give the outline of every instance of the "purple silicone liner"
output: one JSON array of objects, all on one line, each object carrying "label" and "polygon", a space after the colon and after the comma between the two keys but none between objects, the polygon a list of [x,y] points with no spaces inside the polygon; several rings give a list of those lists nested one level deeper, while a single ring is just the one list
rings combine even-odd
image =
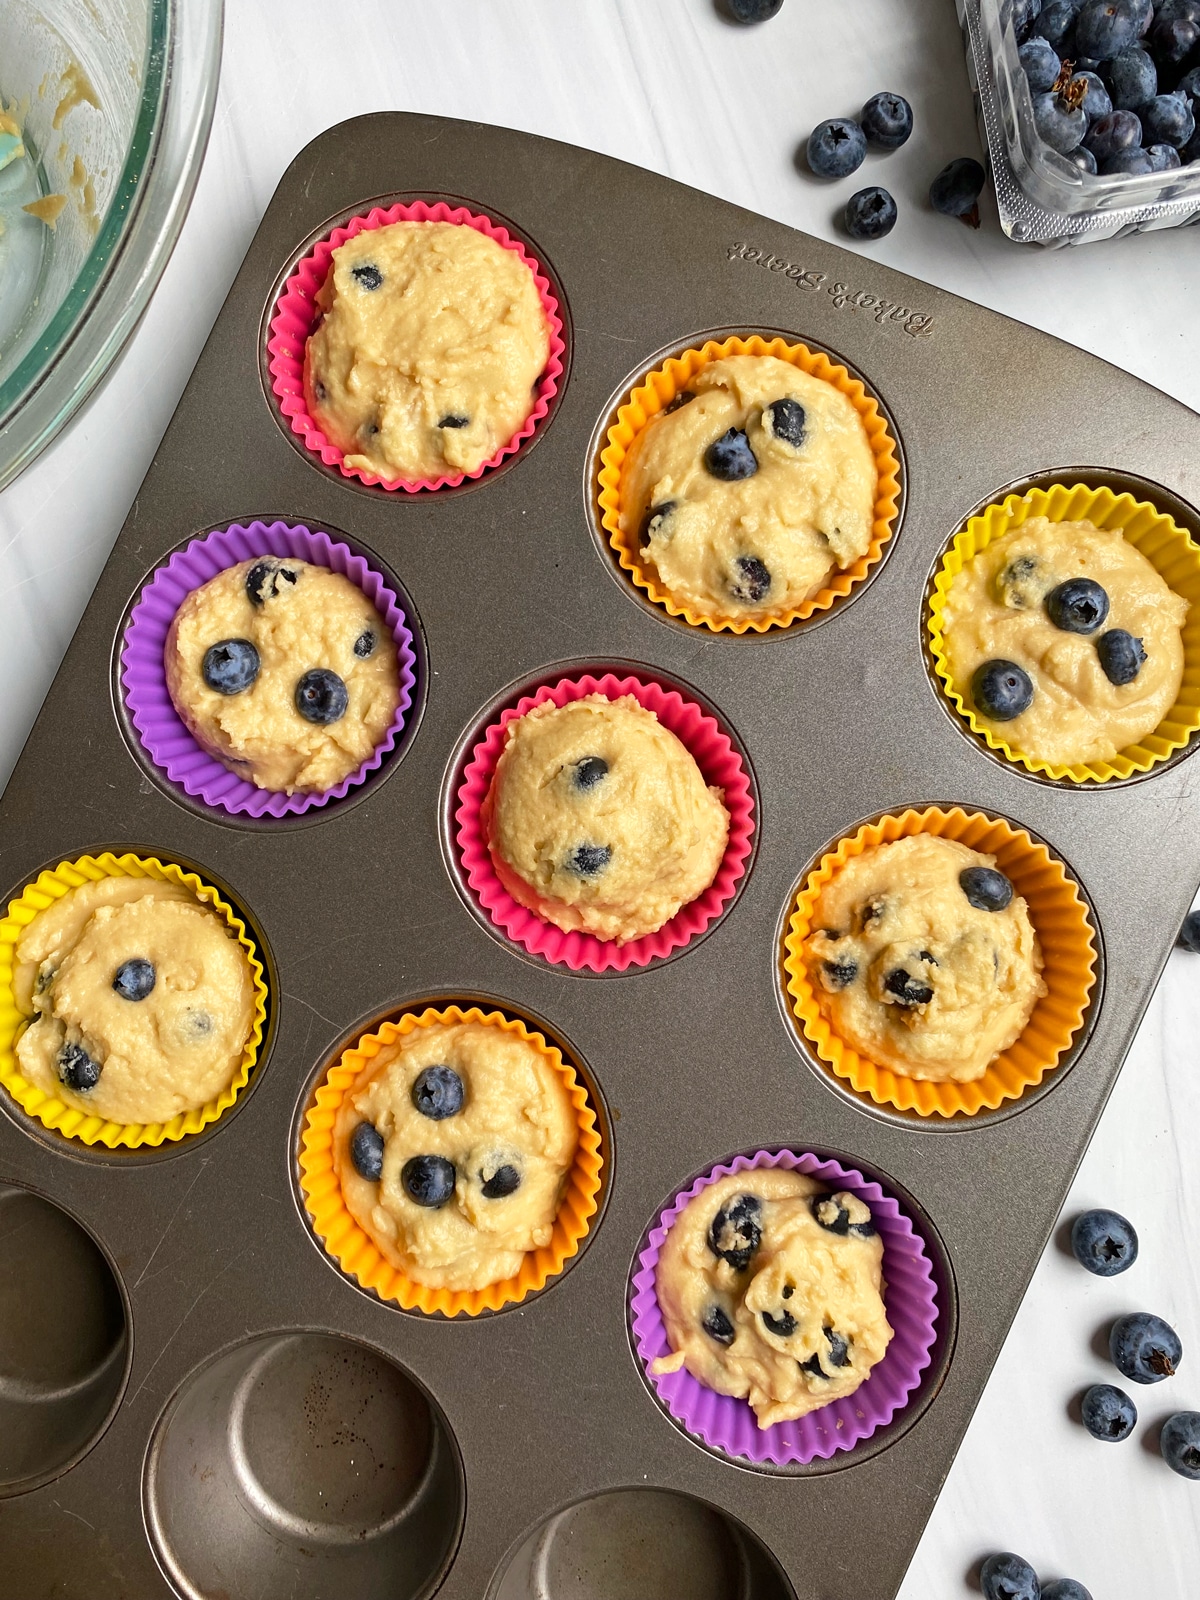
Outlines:
[{"label": "purple silicone liner", "polygon": [[[739,1155],[709,1170],[673,1199],[660,1214],[633,1277],[630,1310],[634,1342],[648,1381],[671,1416],[692,1436],[716,1450],[764,1466],[807,1465],[853,1448],[895,1417],[918,1387],[922,1373],[930,1364],[939,1310],[931,1262],[923,1242],[895,1200],[857,1171],[809,1153],[759,1151],[750,1156]],[[655,1290],[656,1267],[667,1232],[692,1198],[721,1177],[765,1168],[786,1168],[803,1173],[837,1190],[848,1190],[868,1203],[884,1245],[883,1270],[887,1315],[895,1334],[883,1359],[857,1391],[799,1419],[761,1429],[747,1401],[720,1394],[697,1381],[686,1369],[654,1377],[649,1370],[651,1361],[671,1353]]]},{"label": "purple silicone liner", "polygon": [[[417,674],[413,637],[396,597],[381,575],[351,549],[321,531],[277,521],[267,524],[256,520],[248,525],[234,524],[195,539],[155,571],[132,611],[121,650],[121,679],[131,719],[150,761],[186,794],[232,814],[253,818],[298,815],[342,798],[377,769],[395,745],[413,702]],[[171,623],[186,596],[228,567],[265,556],[303,560],[346,576],[363,591],[390,628],[400,664],[399,703],[387,732],[368,760],[328,791],[292,794],[260,789],[222,764],[198,745],[175,710],[166,686],[164,652]]]}]

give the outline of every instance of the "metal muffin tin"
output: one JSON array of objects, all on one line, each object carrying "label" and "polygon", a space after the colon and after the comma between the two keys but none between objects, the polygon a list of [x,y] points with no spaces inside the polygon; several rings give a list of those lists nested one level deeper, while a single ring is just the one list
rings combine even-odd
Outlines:
[{"label": "metal muffin tin", "polygon": [[[1158,392],[1049,337],[774,222],[604,157],[515,132],[389,113],[343,123],[305,149],[283,177],[110,558],[0,807],[0,878],[13,895],[46,864],[116,844],[192,863],[248,913],[267,956],[273,1008],[261,1065],[233,1110],[196,1140],[140,1154],[89,1149],[48,1132],[0,1099],[0,1596],[10,1600],[245,1596],[409,1600],[439,1590],[449,1600],[883,1600],[894,1595],[1200,877],[1200,763],[1178,760],[1139,781],[1084,791],[1039,781],[988,756],[946,710],[922,653],[925,588],[934,563],[967,514],[1023,480],[1085,468],[1155,499],[1200,535],[1200,418]],[[1083,883],[1100,933],[1105,977],[1086,1045],[1043,1091],[999,1115],[945,1125],[875,1112],[832,1084],[780,1012],[777,944],[788,899],[805,864],[865,816],[919,802],[955,802],[1004,815],[1042,836]],[[939,1270],[942,1311],[933,1363],[908,1408],[860,1448],[792,1474],[746,1470],[694,1443],[658,1408],[630,1347],[626,1293],[633,1259],[661,1204],[695,1173],[730,1155],[775,1144],[836,1154],[885,1183],[911,1211]],[[547,1025],[588,1074],[608,1138],[605,1204],[578,1259],[542,1293],[503,1313],[455,1322],[396,1311],[346,1280],[313,1239],[297,1196],[296,1137],[316,1078],[341,1046],[381,1017],[438,997],[486,999]],[[562,664],[656,671],[711,701],[749,755],[760,805],[755,853],[743,891],[708,935],[667,963],[593,980],[518,953],[468,909],[446,829],[446,795],[468,734],[505,690],[559,673]],[[616,398],[658,354],[724,329],[784,331],[864,372],[891,414],[906,461],[906,506],[897,537],[871,582],[831,615],[766,639],[713,638],[647,607],[596,541],[592,503],[596,442]],[[422,646],[421,722],[369,787],[300,819],[250,823],[185,804],[132,754],[111,667],[130,600],[170,549],[211,527],[276,516],[343,536],[400,578]],[[552,416],[504,468],[456,490],[407,497],[342,480],[284,434],[261,358],[275,293],[308,241],[370,204],[417,197],[462,200],[523,238],[561,291],[570,368]]]}]

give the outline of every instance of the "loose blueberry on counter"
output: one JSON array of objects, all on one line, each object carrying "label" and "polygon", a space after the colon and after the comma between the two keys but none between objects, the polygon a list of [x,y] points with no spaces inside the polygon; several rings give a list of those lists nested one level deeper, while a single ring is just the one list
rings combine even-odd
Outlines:
[{"label": "loose blueberry on counter", "polygon": [[1161,143],[1180,148],[1186,145],[1196,130],[1196,121],[1190,101],[1185,94],[1177,91],[1154,96],[1136,109],[1142,125],[1144,142],[1149,145]]},{"label": "loose blueberry on counter", "polygon": [[830,992],[837,992],[845,988],[857,978],[859,968],[855,961],[842,961],[826,960],[822,962],[821,971],[823,985]]},{"label": "loose blueberry on counter", "polygon": [[1192,1480],[1200,1480],[1200,1412],[1184,1411],[1175,1414],[1168,1418],[1161,1431],[1160,1438],[1161,1453],[1168,1466],[1179,1475]]},{"label": "loose blueberry on counter", "polygon": [[1004,659],[996,659],[981,664],[972,677],[971,694],[976,709],[992,720],[1002,722],[1012,720],[1027,710],[1032,702],[1034,693],[1032,681],[1019,665]]},{"label": "loose blueberry on counter", "polygon": [[894,228],[898,215],[896,203],[890,192],[880,186],[872,186],[856,192],[847,202],[844,213],[844,223],[849,236],[866,241],[873,241],[886,236]]},{"label": "loose blueberry on counter", "polygon": [[703,1331],[719,1344],[727,1346],[733,1343],[736,1335],[735,1327],[723,1308],[714,1304],[707,1307],[702,1315],[701,1324]]},{"label": "loose blueberry on counter", "polygon": [[[869,1206],[844,1192],[833,1194],[816,1194],[810,1201],[810,1212],[816,1222],[823,1228],[836,1235],[843,1236],[852,1235],[863,1238],[875,1237],[877,1230],[870,1218]],[[854,1221],[847,1200],[853,1201],[868,1214],[864,1220]]]},{"label": "loose blueberry on counter", "polygon": [[599,756],[587,756],[577,761],[572,768],[572,781],[576,789],[585,792],[595,787],[609,772],[609,763]]},{"label": "loose blueberry on counter", "polygon": [[356,638],[353,648],[354,655],[360,659],[366,659],[371,656],[376,646],[377,640],[374,630],[366,629]]},{"label": "loose blueberry on counter", "polygon": [[1122,629],[1113,629],[1100,636],[1096,646],[1101,666],[1107,678],[1116,686],[1125,686],[1136,679],[1147,657],[1142,641]]},{"label": "loose blueberry on counter", "polygon": [[497,1167],[490,1177],[485,1179],[481,1170],[480,1175],[482,1196],[487,1199],[492,1200],[505,1198],[516,1192],[521,1183],[521,1175],[515,1166],[506,1163]]},{"label": "loose blueberry on counter", "polygon": [[724,1260],[737,1272],[745,1271],[762,1240],[762,1201],[752,1194],[742,1194],[718,1211],[710,1225],[708,1236],[708,1245],[713,1254]]},{"label": "loose blueberry on counter", "polygon": [[809,167],[816,176],[831,179],[846,177],[859,168],[866,156],[866,139],[861,127],[853,119],[837,118],[822,122],[811,132],[807,146],[807,156]]},{"label": "loose blueberry on counter", "polygon": [[1170,144],[1155,144],[1146,147],[1146,153],[1150,160],[1152,172],[1162,172],[1176,169],[1181,167],[1183,163],[1180,151]]},{"label": "loose blueberry on counter", "polygon": [[118,967],[112,985],[115,992],[128,1001],[137,1002],[146,998],[155,987],[156,971],[152,963],[144,958],[130,958]]},{"label": "loose blueberry on counter", "polygon": [[95,1087],[103,1069],[102,1065],[91,1058],[80,1044],[66,1043],[60,1049],[57,1056],[58,1075],[61,1082],[78,1092],[87,1092]]},{"label": "loose blueberry on counter", "polygon": [[1191,911],[1184,920],[1179,934],[1178,943],[1184,948],[1194,953],[1200,954],[1200,911]]},{"label": "loose blueberry on counter", "polygon": [[1156,95],[1158,87],[1157,69],[1152,57],[1142,48],[1135,47],[1118,55],[1103,65],[1102,75],[1106,81],[1114,109],[1133,111]]},{"label": "loose blueberry on counter", "polygon": [[1024,41],[1029,35],[1042,9],[1043,0],[1013,0],[1012,13],[1014,32],[1019,43]]},{"label": "loose blueberry on counter", "polygon": [[[263,606],[267,600],[274,598],[282,593],[282,584],[293,588],[298,581],[298,571],[273,558],[267,558],[258,562],[247,571],[244,586],[247,597],[252,606],[258,608]],[[324,398],[323,394],[317,397]]]},{"label": "loose blueberry on counter", "polygon": [[739,481],[753,476],[758,471],[758,463],[744,431],[730,427],[720,438],[711,443],[704,454],[704,464],[711,475],[723,481]]},{"label": "loose blueberry on counter", "polygon": [[1043,38],[1049,43],[1059,56],[1075,58],[1074,41],[1074,26],[1079,8],[1079,0],[1049,0],[1049,4],[1044,4],[1034,26],[1034,34]]},{"label": "loose blueberry on counter", "polygon": [[1082,71],[1076,73],[1070,80],[1068,87],[1073,88],[1075,93],[1082,95],[1080,103],[1087,117],[1089,126],[1100,117],[1111,113],[1113,106],[1107,87],[1096,73],[1091,71]]},{"label": "loose blueberry on counter", "polygon": [[805,437],[807,417],[804,407],[796,400],[785,397],[771,403],[763,412],[763,422],[768,431],[776,438],[798,449],[802,447]]},{"label": "loose blueberry on counter", "polygon": [[1035,94],[1032,102],[1034,122],[1041,139],[1051,148],[1065,155],[1079,146],[1088,129],[1088,117],[1081,104],[1073,104],[1058,91]]},{"label": "loose blueberry on counter", "polygon": [[1040,1592],[1040,1600],[1092,1600],[1092,1595],[1083,1584],[1073,1579],[1058,1579],[1043,1585]]},{"label": "loose blueberry on counter", "polygon": [[1138,1413],[1134,1401],[1122,1390],[1110,1384],[1094,1384],[1084,1394],[1081,1401],[1081,1415],[1084,1426],[1094,1438],[1107,1442],[1121,1442],[1129,1436],[1136,1425]]},{"label": "loose blueberry on counter", "polygon": [[987,1557],[980,1568],[980,1583],[984,1600],[1040,1600],[1040,1590],[1036,1572],[1022,1557],[1010,1552],[1000,1552]]},{"label": "loose blueberry on counter", "polygon": [[1100,175],[1145,175],[1156,171],[1154,162],[1148,152],[1140,147],[1117,151],[1099,164]]},{"label": "loose blueberry on counter", "polygon": [[1137,148],[1141,144],[1142,134],[1141,121],[1133,110],[1115,110],[1106,116],[1097,119],[1088,129],[1083,141],[1101,165],[1122,150]]},{"label": "loose blueberry on counter", "polygon": [[582,877],[595,877],[607,867],[612,855],[612,848],[607,845],[580,844],[570,853],[565,864],[568,870]]},{"label": "loose blueberry on counter", "polygon": [[1099,170],[1097,162],[1091,151],[1081,144],[1073,151],[1068,153],[1066,159],[1085,173],[1089,175],[1096,175]]},{"label": "loose blueberry on counter", "polygon": [[384,1139],[377,1129],[367,1120],[358,1122],[351,1135],[350,1144],[350,1157],[355,1170],[365,1181],[377,1182],[382,1176],[384,1153]]},{"label": "loose blueberry on counter", "polygon": [[768,20],[777,14],[782,7],[784,0],[726,0],[729,12],[736,21],[743,24],[753,24]]},{"label": "loose blueberry on counter", "polygon": [[410,1198],[419,1206],[435,1209],[445,1204],[454,1193],[456,1176],[454,1164],[443,1156],[423,1155],[410,1158],[402,1168],[401,1181]]},{"label": "loose blueberry on counter", "polygon": [[1036,32],[1019,48],[1018,57],[1032,93],[1043,93],[1050,90],[1058,78],[1062,64],[1058,55],[1047,39]]},{"label": "loose blueberry on counter", "polygon": [[440,418],[437,425],[439,429],[457,430],[469,426],[470,420],[468,416],[460,413],[449,413]]},{"label": "loose blueberry on counter", "polygon": [[465,1095],[464,1083],[459,1073],[449,1066],[438,1064],[423,1069],[414,1081],[411,1091],[412,1104],[420,1114],[432,1120],[439,1121],[457,1114],[463,1106]]},{"label": "loose blueberry on counter", "polygon": [[1013,897],[1013,887],[1011,881],[996,869],[972,866],[965,869],[959,875],[960,886],[969,904],[975,908],[987,912],[998,912],[1004,910],[1010,903]]},{"label": "loose blueberry on counter", "polygon": [[305,673],[298,681],[295,692],[296,709],[304,719],[318,725],[328,725],[340,719],[347,710],[349,697],[344,681],[333,671],[323,668],[314,668]]},{"label": "loose blueberry on counter", "polygon": [[782,1310],[777,1317],[769,1312],[762,1312],[761,1316],[764,1326],[774,1335],[781,1338],[791,1337],[798,1325],[796,1320],[787,1310]]},{"label": "loose blueberry on counter", "polygon": [[985,182],[985,172],[981,164],[972,158],[957,158],[949,163],[932,181],[929,192],[931,207],[938,213],[959,218],[975,228],[980,226],[978,200]]},{"label": "loose blueberry on counter", "polygon": [[1060,630],[1087,635],[1092,634],[1104,623],[1109,611],[1109,598],[1102,586],[1093,580],[1085,578],[1073,578],[1059,584],[1046,595],[1045,608],[1051,623]]},{"label": "loose blueberry on counter", "polygon": [[644,547],[654,535],[658,533],[663,523],[675,509],[676,502],[668,501],[648,508],[640,530],[640,542]]},{"label": "loose blueberry on counter", "polygon": [[901,147],[909,138],[913,129],[913,115],[911,106],[905,98],[893,92],[884,91],[871,97],[864,106],[860,118],[860,125],[867,140],[881,148],[890,150]]},{"label": "loose blueberry on counter", "polygon": [[380,287],[383,281],[383,274],[376,265],[367,263],[352,267],[352,275],[360,287],[368,291],[375,291]]},{"label": "loose blueberry on counter", "polygon": [[253,643],[244,639],[228,639],[210,646],[203,658],[201,672],[205,684],[217,693],[228,696],[244,692],[256,681],[260,670],[260,656]]},{"label": "loose blueberry on counter", "polygon": [[933,989],[911,975],[901,966],[888,973],[884,981],[884,988],[887,993],[893,996],[897,1004],[904,1008],[913,1008],[930,1002],[933,998]]},{"label": "loose blueberry on counter", "polygon": [[734,598],[744,603],[756,604],[765,598],[771,587],[771,574],[760,558],[752,556],[738,556],[735,561],[736,576],[731,586],[731,593]]},{"label": "loose blueberry on counter", "polygon": [[1101,60],[1109,59],[1132,47],[1140,36],[1142,17],[1140,4],[1135,0],[1086,0],[1077,17],[1075,32],[1075,46],[1080,55]]},{"label": "loose blueberry on counter", "polygon": [[1071,1247],[1076,1260],[1091,1273],[1103,1277],[1111,1277],[1123,1272],[1133,1265],[1138,1255],[1138,1236],[1131,1223],[1119,1214],[1107,1209],[1093,1209],[1078,1216],[1073,1223],[1071,1233]]},{"label": "loose blueberry on counter", "polygon": [[1151,1314],[1139,1312],[1127,1315],[1117,1320],[1110,1331],[1109,1349],[1112,1360],[1125,1377],[1140,1383],[1152,1384],[1174,1375],[1182,1360],[1182,1347],[1178,1335],[1163,1319]]}]

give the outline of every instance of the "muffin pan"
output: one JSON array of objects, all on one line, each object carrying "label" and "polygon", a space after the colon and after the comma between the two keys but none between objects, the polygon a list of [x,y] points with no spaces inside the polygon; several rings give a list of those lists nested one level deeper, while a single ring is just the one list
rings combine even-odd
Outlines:
[{"label": "muffin pan", "polygon": [[[1105,482],[1154,503],[1200,536],[1200,418],[1156,391],[1051,338],[786,227],[610,159],[514,132],[389,113],[344,123],[301,152],[281,182],[126,522],[0,806],[6,899],[58,861],[113,848],[177,861],[223,888],[251,920],[267,965],[272,1027],[236,1114],[157,1152],[88,1147],[35,1123],[0,1096],[0,1281],[22,1291],[0,1294],[0,1407],[25,1406],[28,1447],[0,1461],[0,1600],[85,1592],[94,1600],[216,1596],[489,1600],[884,1600],[894,1595],[1200,877],[1200,768],[1188,749],[1139,779],[1086,789],[1047,781],[981,750],[943,700],[925,654],[926,590],[947,545],[972,511],[1033,480]],[[1042,839],[1081,885],[1096,929],[1101,983],[1070,1060],[1002,1114],[937,1121],[882,1115],[807,1063],[781,987],[785,916],[803,872],[865,818],[930,804],[989,812]],[[604,1205],[577,1260],[526,1304],[469,1319],[405,1313],[356,1288],[329,1261],[305,1221],[299,1183],[300,1130],[313,1085],[346,1045],[387,1017],[433,999],[524,1014],[569,1046],[610,1136]],[[629,1302],[638,1255],[666,1200],[716,1164],[766,1148],[808,1152],[856,1170],[896,1199],[925,1244],[938,1291],[937,1340],[915,1391],[892,1419],[859,1445],[794,1471],[743,1468],[688,1436],[658,1404],[635,1353]],[[599,542],[596,448],[615,402],[669,351],[700,343],[715,330],[802,342],[864,377],[885,407],[905,463],[904,505],[885,563],[819,626],[739,639],[692,627],[647,605]],[[743,751],[754,798],[753,851],[725,913],[670,960],[593,979],[515,947],[471,907],[450,824],[464,756],[510,694],[568,675],[619,668],[695,698]],[[170,553],[218,528],[276,519],[329,534],[399,584],[419,679],[404,742],[362,788],[298,816],[235,816],[150,777],[135,755],[116,670],[130,609]],[[539,261],[560,303],[566,353],[553,409],[513,456],[458,488],[409,495],[344,479],[294,442],[271,387],[267,343],[277,298],[293,265],[346,217],[414,200],[465,206],[502,224]],[[79,1315],[51,1352],[36,1319],[61,1333],[66,1303]]]}]

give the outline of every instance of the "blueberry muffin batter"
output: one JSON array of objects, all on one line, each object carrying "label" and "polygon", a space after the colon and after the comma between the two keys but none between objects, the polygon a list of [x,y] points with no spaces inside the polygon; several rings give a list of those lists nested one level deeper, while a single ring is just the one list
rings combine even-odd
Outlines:
[{"label": "blueberry muffin batter", "polygon": [[673,1354],[652,1364],[656,1374],[686,1368],[695,1379],[720,1393],[747,1399],[762,1428],[803,1416],[857,1390],[884,1355],[893,1335],[884,1307],[883,1246],[866,1203],[848,1192],[831,1193],[812,1179],[789,1169],[767,1168],[730,1175],[701,1190],[672,1225],[660,1252],[655,1289]]},{"label": "blueberry muffin batter", "polygon": [[327,790],[359,767],[383,739],[399,704],[399,667],[391,631],[362,591],[347,577],[304,561],[266,557],[231,566],[186,597],[173,622],[165,646],[166,681],[174,707],[198,743],[224,764],[262,789],[288,792]]},{"label": "blueberry muffin batter", "polygon": [[33,1020],[16,1042],[17,1063],[26,1080],[72,1107],[119,1123],[162,1123],[187,1110],[204,1106],[229,1086],[240,1063],[254,1020],[254,984],[247,956],[220,915],[201,903],[182,884],[115,876],[77,887],[33,918],[16,945],[14,990],[18,1011]]},{"label": "blueberry muffin batter", "polygon": [[531,1042],[493,1025],[439,1023],[417,1029],[382,1050],[365,1067],[343,1100],[334,1129],[334,1162],[347,1207],[387,1260],[416,1283],[456,1290],[476,1290],[517,1275],[525,1253],[548,1244],[577,1145],[577,1121],[562,1077]]},{"label": "blueberry muffin batter", "polygon": [[315,301],[324,318],[307,342],[304,389],[310,413],[348,465],[389,480],[434,478],[452,472],[470,473],[498,452],[522,427],[534,405],[536,385],[550,355],[550,330],[532,270],[516,253],[470,226],[446,223],[401,222],[362,231],[332,252],[332,268]]},{"label": "blueberry muffin batter", "polygon": [[726,849],[729,821],[721,790],[707,787],[694,758],[675,736],[630,695],[612,701],[597,693],[558,708],[548,701],[512,723],[481,815],[496,873],[512,897],[564,931],[580,930],[622,944],[657,930],[713,882]]},{"label": "blueberry muffin batter", "polygon": [[1185,665],[1181,630],[1189,609],[1187,601],[1170,589],[1149,560],[1116,530],[1103,530],[1086,521],[1057,523],[1036,516],[988,546],[954,579],[945,603],[943,647],[949,673],[978,718],[1020,753],[1056,766],[1111,760],[1120,750],[1143,739],[1159,725],[1178,697]]},{"label": "blueberry muffin batter", "polygon": [[643,563],[679,603],[714,619],[760,617],[793,608],[820,591],[833,573],[864,557],[871,543],[878,474],[866,428],[850,399],[832,385],[776,357],[742,355],[721,359],[702,369],[680,397],[646,425],[630,447],[622,496],[622,530],[639,549]]},{"label": "blueberry muffin batter", "polygon": [[874,847],[847,861],[817,898],[805,950],[814,993],[835,1034],[871,1061],[914,1079],[967,1082],[980,1078],[994,1058],[1017,1040],[1045,989],[1041,950],[1024,902],[991,857],[953,840],[922,834]]}]

